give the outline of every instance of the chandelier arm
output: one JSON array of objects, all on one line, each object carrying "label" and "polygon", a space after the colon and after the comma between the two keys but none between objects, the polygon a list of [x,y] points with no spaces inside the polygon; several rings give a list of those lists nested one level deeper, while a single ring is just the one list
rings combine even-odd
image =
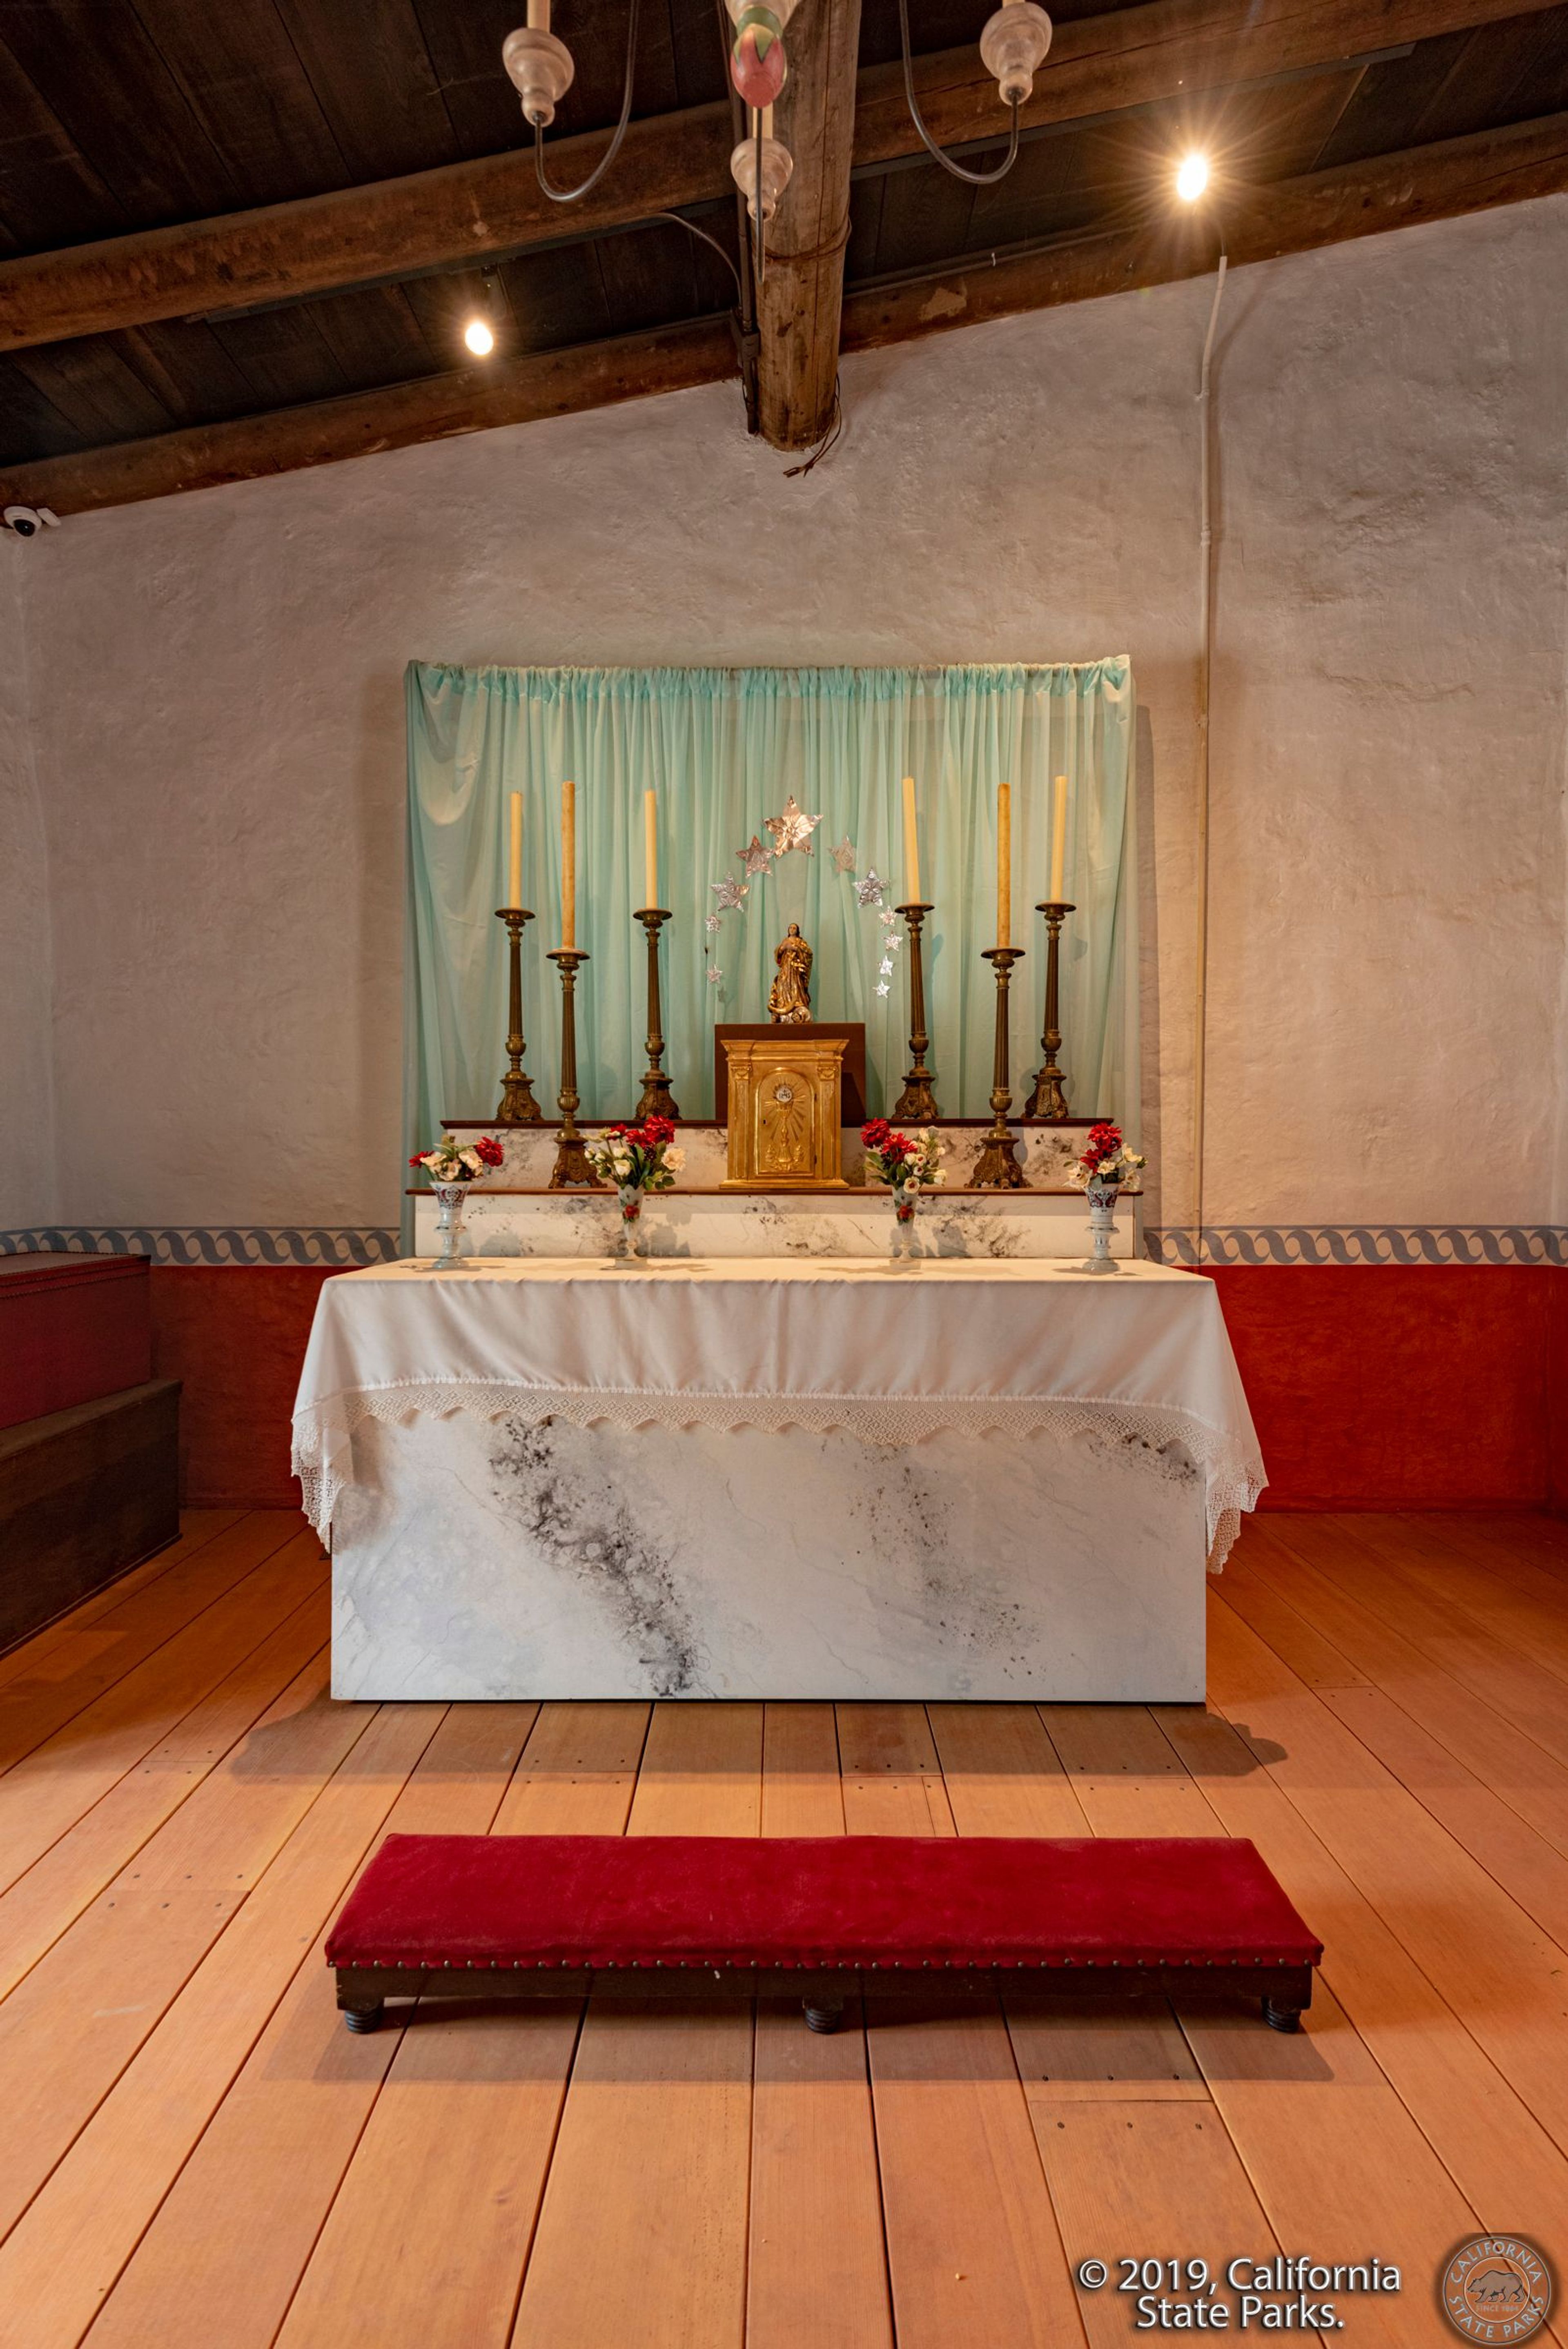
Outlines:
[{"label": "chandelier arm", "polygon": [[735,261],[720,241],[679,212],[666,210],[654,213],[649,217],[676,222],[711,248],[724,264],[736,284],[738,295],[742,291],[741,274]]},{"label": "chandelier arm", "polygon": [[952,160],[932,139],[919,113],[914,88],[908,0],[898,0],[904,82],[909,109],[919,136],[929,155],[953,177],[976,187],[994,184],[1007,174],[1016,159],[1020,139],[1019,105],[1017,98],[1011,100],[1012,125],[1008,150],[1002,163],[992,171],[971,171]]},{"label": "chandelier arm", "polygon": [[589,193],[613,162],[620,148],[630,119],[634,83],[637,36],[640,0],[630,0],[626,71],[622,104],[618,122],[607,150],[588,177],[575,189],[558,189],[550,183],[545,168],[543,126],[535,124],[535,167],[538,184],[546,197],[556,203],[573,203]]},{"label": "chandelier arm", "polygon": [[755,238],[754,267],[757,284],[761,287],[765,274],[765,223],[763,208],[763,110],[756,108],[753,111],[754,140]]}]

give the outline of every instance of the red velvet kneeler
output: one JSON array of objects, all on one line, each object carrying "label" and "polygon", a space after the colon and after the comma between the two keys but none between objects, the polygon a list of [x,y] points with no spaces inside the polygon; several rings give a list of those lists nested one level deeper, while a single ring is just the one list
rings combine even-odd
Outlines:
[{"label": "red velvet kneeler", "polygon": [[330,1935],[327,1953],[351,2029],[375,2027],[386,1997],[558,1993],[607,1974],[668,1977],[690,1971],[810,1978],[805,2004],[815,2027],[832,2027],[845,1976],[1024,1975],[1051,1989],[1209,1992],[1232,1987],[1260,1997],[1276,2027],[1294,2027],[1322,1951],[1251,1842],[1240,1839],[785,1838],[390,1836],[364,1872]]}]

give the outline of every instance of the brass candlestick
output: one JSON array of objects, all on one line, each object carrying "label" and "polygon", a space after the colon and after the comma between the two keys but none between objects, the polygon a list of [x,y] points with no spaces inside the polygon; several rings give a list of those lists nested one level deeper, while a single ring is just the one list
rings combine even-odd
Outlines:
[{"label": "brass candlestick", "polygon": [[893,1117],[935,1121],[940,1115],[933,1091],[933,1076],[923,1058],[930,1040],[927,1032],[923,979],[922,929],[924,916],[934,908],[931,903],[911,902],[894,908],[906,923],[909,951],[909,999],[911,1069],[906,1074],[904,1088],[892,1112]]},{"label": "brass candlestick", "polygon": [[1011,1104],[1009,1064],[1008,1003],[1011,967],[1023,957],[1023,950],[1000,947],[986,950],[983,957],[993,965],[996,986],[996,1014],[992,1089],[990,1099],[995,1120],[987,1135],[972,1177],[974,1187],[1022,1188],[1026,1186],[1007,1116]]},{"label": "brass candlestick", "polygon": [[552,950],[547,957],[558,965],[562,985],[561,1089],[556,1099],[563,1116],[556,1154],[548,1188],[583,1187],[600,1191],[607,1187],[594,1173],[587,1156],[586,1145],[576,1123],[575,1112],[577,1107],[575,1006],[575,982],[577,968],[590,957],[584,952],[566,948]]},{"label": "brass candlestick", "polygon": [[1034,907],[1046,918],[1048,934],[1044,1020],[1042,1047],[1046,1058],[1036,1077],[1024,1117],[1054,1123],[1064,1122],[1069,1114],[1064,1079],[1055,1057],[1062,1042],[1058,1009],[1059,938],[1064,919],[1076,906],[1065,901],[1044,901]]},{"label": "brass candlestick", "polygon": [[509,983],[509,1025],[506,1042],[509,1068],[504,1078],[501,1102],[493,1122],[497,1126],[520,1126],[543,1123],[542,1113],[533,1093],[530,1081],[520,1064],[526,1045],[523,1030],[520,948],[523,926],[534,916],[527,908],[498,908],[496,916],[505,924],[508,936]]},{"label": "brass candlestick", "polygon": [[634,1115],[637,1121],[654,1113],[676,1122],[680,1113],[661,1063],[665,1042],[661,1026],[661,1008],[659,956],[659,929],[671,916],[667,910],[649,908],[639,910],[634,916],[645,927],[647,937],[648,1066],[644,1073],[642,1092]]}]

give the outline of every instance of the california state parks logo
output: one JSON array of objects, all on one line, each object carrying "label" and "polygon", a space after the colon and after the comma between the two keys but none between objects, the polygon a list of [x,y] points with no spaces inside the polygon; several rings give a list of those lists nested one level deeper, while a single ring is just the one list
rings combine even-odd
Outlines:
[{"label": "california state parks logo", "polygon": [[1443,2312],[1456,2333],[1480,2344],[1515,2344],[1529,2340],[1544,2324],[1552,2298],[1552,2278],[1544,2258],[1532,2243],[1517,2237],[1501,2235],[1473,2238],[1458,2246],[1446,2261],[1438,2284]]}]

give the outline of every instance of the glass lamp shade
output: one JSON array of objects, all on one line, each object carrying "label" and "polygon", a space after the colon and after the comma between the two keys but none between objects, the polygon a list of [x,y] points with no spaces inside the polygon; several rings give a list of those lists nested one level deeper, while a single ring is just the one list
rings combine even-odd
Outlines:
[{"label": "glass lamp shade", "polygon": [[1025,105],[1033,91],[1033,76],[1049,51],[1054,29],[1047,13],[1033,0],[1010,0],[987,21],[981,36],[980,47],[982,63],[998,79],[1000,98],[1006,105]]},{"label": "glass lamp shade", "polygon": [[531,26],[518,28],[508,36],[502,49],[504,68],[521,95],[523,116],[532,127],[547,128],[554,119],[556,105],[571,85],[576,67],[565,44],[549,32]]},{"label": "glass lamp shade", "polygon": [[758,152],[761,149],[761,221],[771,221],[793,172],[793,156],[778,140],[764,135],[761,140],[748,138],[734,148],[730,163],[732,177],[744,197],[752,218],[758,219]]},{"label": "glass lamp shade", "polygon": [[779,15],[771,7],[753,4],[744,8],[737,22],[737,30],[732,51],[732,79],[738,93],[747,105],[759,110],[774,102],[786,78],[787,64]]},{"label": "glass lamp shade", "polygon": [[786,29],[794,12],[798,0],[725,0],[726,8],[738,35],[748,17],[754,15],[768,15],[776,20],[777,30],[781,33]]}]

